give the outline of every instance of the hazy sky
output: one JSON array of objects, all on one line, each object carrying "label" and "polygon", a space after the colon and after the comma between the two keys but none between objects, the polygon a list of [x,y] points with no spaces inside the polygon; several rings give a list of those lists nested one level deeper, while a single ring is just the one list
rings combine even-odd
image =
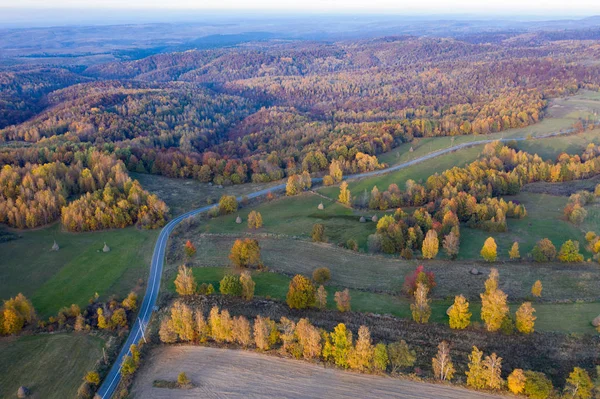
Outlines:
[{"label": "hazy sky", "polygon": [[505,13],[525,12],[529,14],[555,14],[559,13],[589,15],[600,13],[600,0],[594,0],[410,0],[266,0],[109,0],[0,0],[0,7],[19,7],[47,9],[48,8],[99,8],[190,9],[231,10],[309,11],[326,12],[392,12],[404,14],[409,13],[489,13],[494,12]]}]

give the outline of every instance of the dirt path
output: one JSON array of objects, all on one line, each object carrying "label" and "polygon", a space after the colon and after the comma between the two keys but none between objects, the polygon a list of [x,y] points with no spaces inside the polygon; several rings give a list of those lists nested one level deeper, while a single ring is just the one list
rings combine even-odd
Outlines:
[{"label": "dirt path", "polygon": [[[132,391],[133,398],[289,398],[357,398],[454,399],[499,398],[507,396],[490,395],[450,386],[415,382],[386,377],[362,375],[289,359],[282,359],[247,351],[190,346],[163,346],[154,350],[138,373]],[[185,372],[197,387],[189,390],[154,388],[152,384],[155,379],[176,380],[179,372]]]}]

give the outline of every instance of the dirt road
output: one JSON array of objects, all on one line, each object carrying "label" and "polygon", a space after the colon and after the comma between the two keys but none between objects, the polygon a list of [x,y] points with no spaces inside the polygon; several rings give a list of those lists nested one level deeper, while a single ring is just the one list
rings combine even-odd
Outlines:
[{"label": "dirt road", "polygon": [[[439,385],[415,382],[387,377],[363,375],[330,368],[295,360],[278,358],[248,351],[189,346],[162,346],[153,351],[137,374],[132,391],[132,398],[157,398],[164,399],[187,398],[356,398],[449,399],[506,398],[506,396],[496,396],[445,385]],[[157,388],[152,386],[154,380],[159,379],[175,381],[179,372],[185,372],[197,387],[189,390]]]}]

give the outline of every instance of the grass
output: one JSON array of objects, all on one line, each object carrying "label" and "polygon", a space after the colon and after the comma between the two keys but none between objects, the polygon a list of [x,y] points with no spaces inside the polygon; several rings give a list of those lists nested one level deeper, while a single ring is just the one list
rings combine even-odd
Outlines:
[{"label": "grass", "polygon": [[[157,231],[141,230],[131,227],[125,229],[86,233],[69,233],[61,231],[59,223],[49,227],[35,230],[18,232],[21,238],[0,244],[0,298],[6,299],[21,292],[32,300],[34,306],[41,317],[47,317],[54,314],[62,307],[72,304],[85,305],[90,297],[96,292],[105,298],[113,294],[124,296],[140,283],[145,284],[150,259]],[[50,250],[55,239],[61,249],[56,252]],[[111,249],[107,254],[101,251],[105,241]]]},{"label": "grass", "polygon": [[[366,248],[367,236],[373,232],[374,226],[370,219],[374,215],[382,216],[383,212],[376,212],[364,213],[345,207],[338,203],[330,201],[310,192],[306,192],[301,195],[292,197],[284,197],[268,202],[242,209],[237,213],[216,218],[202,224],[199,228],[200,233],[234,233],[253,232],[247,226],[247,215],[253,210],[260,212],[263,219],[263,227],[257,232],[280,234],[309,238],[314,224],[319,223],[324,224],[329,242],[344,243],[349,239],[355,239],[361,248]],[[367,220],[367,223],[359,223],[359,219],[363,214]],[[240,225],[235,222],[236,218],[239,214],[243,221]],[[316,209],[321,202],[324,206],[323,210]]]},{"label": "grass", "polygon": [[550,160],[555,161],[558,155],[564,152],[571,154],[580,154],[584,152],[589,143],[600,144],[600,129],[596,129],[591,131],[565,136],[560,136],[539,140],[529,140],[517,142],[517,149],[533,154],[537,154],[545,160]]},{"label": "grass", "polygon": [[[567,333],[593,333],[594,329],[589,322],[600,313],[600,303],[553,304],[549,303],[534,303],[537,318],[536,329],[540,331],[551,331]],[[411,318],[410,302],[406,297],[355,290],[350,290],[352,309],[356,311],[380,314],[389,314],[402,318]],[[256,284],[255,295],[285,301],[290,278],[279,273],[254,271],[252,276]],[[199,283],[212,283],[218,293],[218,282],[230,269],[223,267],[199,267],[192,270]],[[432,314],[430,322],[447,323],[446,309],[453,303],[447,300],[432,301]],[[335,309],[334,292],[344,288],[334,286],[327,286],[328,296],[328,308]],[[480,303],[471,303],[472,322],[480,321]],[[514,303],[511,307],[512,314],[516,311],[519,305]],[[174,291],[173,278],[169,283],[169,290]],[[557,318],[558,313],[561,317]]]},{"label": "grass", "polygon": [[17,390],[22,385],[27,387],[31,390],[34,397],[50,399],[74,398],[85,373],[93,368],[97,360],[101,358],[104,341],[100,338],[85,334],[54,334],[50,335],[26,336],[16,338],[8,338],[0,340],[0,398],[15,398]]},{"label": "grass", "polygon": [[[570,223],[563,219],[563,209],[569,197],[523,192],[515,196],[506,196],[505,200],[517,201],[525,205],[528,215],[522,220],[508,219],[508,231],[503,233],[489,232],[483,232],[477,229],[471,229],[464,226],[461,227],[461,243],[459,259],[472,259],[481,257],[479,253],[486,238],[490,236],[495,238],[498,248],[499,257],[507,260],[509,249],[516,240],[519,244],[521,257],[531,252],[537,241],[543,238],[549,238],[559,250],[561,245],[567,240],[571,239],[580,241],[580,249],[586,258],[592,256],[585,248],[585,242],[584,232],[581,228]],[[595,209],[589,213],[585,228],[598,231],[600,215]]]}]

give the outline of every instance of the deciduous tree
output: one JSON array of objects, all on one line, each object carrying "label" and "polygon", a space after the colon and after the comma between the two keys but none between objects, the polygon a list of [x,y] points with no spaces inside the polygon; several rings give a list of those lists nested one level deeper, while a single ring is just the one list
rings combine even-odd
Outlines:
[{"label": "deciduous tree", "polygon": [[256,265],[260,263],[260,247],[258,241],[254,239],[247,238],[243,239],[236,239],[231,249],[229,258],[234,265],[238,267],[247,267]]},{"label": "deciduous tree", "polygon": [[350,205],[351,201],[351,195],[347,182],[343,181],[340,186],[340,193],[338,199],[339,202],[345,205]]},{"label": "deciduous tree", "polygon": [[249,213],[248,218],[248,227],[251,229],[257,229],[263,226],[263,221],[261,213],[253,210]]},{"label": "deciduous tree", "polygon": [[543,288],[542,284],[540,280],[537,280],[533,285],[531,291],[532,295],[539,298],[542,294],[542,290]]},{"label": "deciduous tree", "polygon": [[438,351],[436,355],[432,360],[432,366],[435,378],[444,381],[448,381],[452,379],[454,375],[455,370],[450,354],[450,349],[448,344],[446,341],[442,341],[438,346]]},{"label": "deciduous tree", "polygon": [[493,237],[488,237],[485,242],[482,248],[480,253],[484,260],[488,262],[493,262],[496,260],[497,256],[497,246],[495,241]]},{"label": "deciduous tree", "polygon": [[246,270],[242,272],[239,278],[242,290],[241,291],[241,295],[246,301],[250,301],[254,296],[255,284],[249,271]]},{"label": "deciduous tree", "polygon": [[286,299],[289,308],[302,309],[314,306],[316,301],[315,294],[315,289],[311,281],[307,278],[301,275],[295,275],[290,283]]},{"label": "deciduous tree", "polygon": [[348,289],[347,288],[342,291],[337,291],[334,296],[334,300],[335,300],[338,311],[343,312],[345,312],[350,311],[351,307],[351,297]]},{"label": "deciduous tree", "polygon": [[175,280],[176,291],[179,295],[184,296],[194,295],[197,290],[197,283],[191,269],[184,265],[180,265],[178,270],[178,274]]},{"label": "deciduous tree", "polygon": [[518,242],[515,241],[512,245],[510,250],[509,251],[509,257],[511,260],[515,260],[520,259],[519,245]]},{"label": "deciduous tree", "polygon": [[508,377],[507,382],[508,388],[510,392],[517,395],[523,393],[525,386],[526,377],[522,369],[514,369]]},{"label": "deciduous tree", "polygon": [[425,259],[432,259],[436,257],[439,250],[439,243],[436,230],[431,229],[427,233],[423,242],[422,247],[422,254]]},{"label": "deciduous tree", "polygon": [[414,321],[418,323],[427,323],[431,314],[431,309],[429,304],[430,300],[427,296],[429,291],[426,285],[420,282],[419,282],[415,291],[414,296],[414,301],[411,305],[412,316]]},{"label": "deciduous tree", "polygon": [[463,329],[467,328],[470,324],[470,320],[472,315],[469,311],[469,303],[463,295],[456,296],[453,304],[448,312],[449,318],[449,322],[450,328],[455,329]]},{"label": "deciduous tree", "polygon": [[524,302],[519,308],[516,312],[516,327],[518,331],[522,333],[527,334],[534,332],[534,325],[536,318],[533,314],[535,311],[530,302]]}]

